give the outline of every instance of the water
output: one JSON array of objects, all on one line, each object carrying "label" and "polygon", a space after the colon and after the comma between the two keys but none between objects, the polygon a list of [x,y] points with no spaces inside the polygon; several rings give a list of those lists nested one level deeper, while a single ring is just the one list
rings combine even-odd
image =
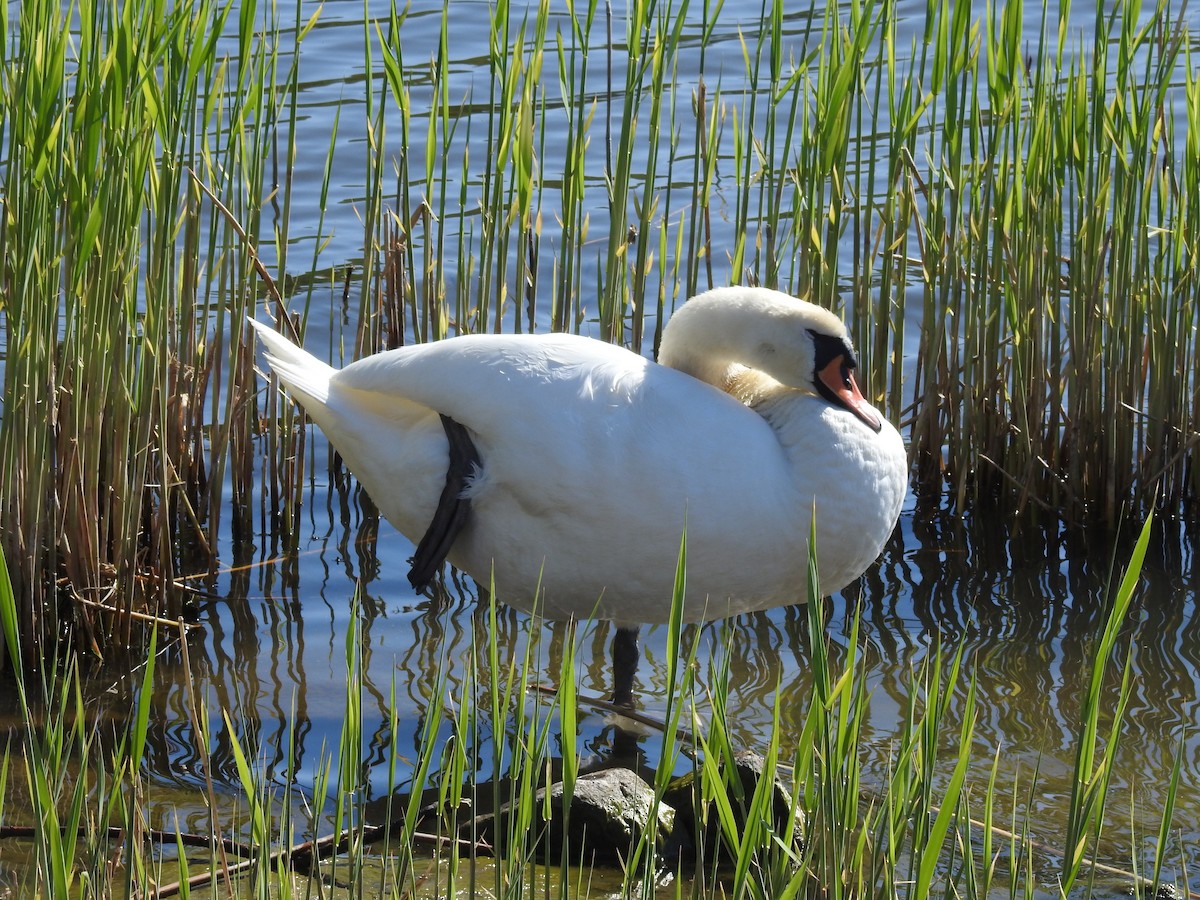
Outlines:
[{"label": "water", "polygon": [[[362,758],[374,800],[384,793],[388,746],[414,757],[438,659],[448,658],[452,691],[472,658],[486,613],[471,582],[452,583],[451,601],[444,609],[413,593],[405,578],[413,546],[378,517],[353,485],[329,480],[324,442],[314,435],[300,555],[273,559],[273,540],[263,533],[255,544],[220,549],[229,566],[211,578],[196,578],[198,622],[185,658],[175,646],[158,661],[149,750],[151,826],[204,833],[209,823],[204,771],[188,709],[188,689],[205,699],[210,710],[228,709],[239,744],[252,750],[269,779],[282,780],[289,746],[298,762],[297,786],[310,791],[323,750],[337,746],[346,705],[346,637],[353,623],[352,597],[361,592],[365,737]],[[1031,835],[1053,845],[1064,828],[1081,696],[1088,682],[1087,660],[1104,623],[1103,605],[1113,559],[1123,559],[1129,544],[1032,523],[1005,523],[985,514],[965,523],[936,504],[910,496],[896,534],[876,568],[828,605],[828,632],[836,654],[845,655],[856,603],[863,609],[859,646],[872,696],[865,743],[868,772],[882,784],[914,674],[934,649],[961,646],[979,689],[972,784],[982,791],[995,759],[1000,802],[1028,819]],[[1200,742],[1196,737],[1200,628],[1196,621],[1193,537],[1170,527],[1156,544],[1129,624],[1134,684],[1114,782],[1101,861],[1128,868],[1131,854],[1150,853],[1175,753],[1182,753],[1182,778],[1169,859],[1200,873]],[[317,185],[321,177],[335,110],[341,109],[333,191],[324,231],[333,237],[315,253],[316,223],[295,212],[293,261],[314,253],[319,270],[361,257],[362,227],[357,215],[368,143],[362,121],[362,4],[328,1],[303,53],[296,183]],[[701,628],[704,642],[731,659],[730,725],[741,745],[765,744],[776,687],[783,698],[785,727],[801,718],[810,698],[803,609],[789,607]],[[450,94],[456,99],[486,93],[487,3],[454,0]],[[559,675],[555,649],[564,628],[502,613],[501,651],[516,655],[532,640],[541,651],[541,679],[553,683]],[[209,752],[220,814],[236,819],[240,789],[225,720],[213,714]],[[646,630],[638,689],[643,710],[663,715],[665,634],[662,628]],[[608,689],[607,629],[597,625],[578,645],[580,691],[603,696]],[[402,34],[413,66],[436,49],[441,10],[414,4]],[[721,21],[707,61],[709,73],[743,71],[738,27],[753,27],[731,11]],[[117,719],[127,710],[140,673],[132,672],[92,686]],[[612,732],[603,715],[584,711],[577,743],[585,753],[601,754]],[[924,4],[912,3],[902,45],[920,33]],[[1071,14],[1080,34],[1091,28],[1090,11]],[[1035,866],[1052,882],[1057,860],[1039,859]],[[400,726],[389,728],[393,684]],[[804,16],[788,17],[793,34],[803,33]],[[326,336],[316,332],[309,345],[323,347]],[[414,108],[430,100],[414,91]],[[1037,21],[1025,23],[1034,41]],[[653,759],[654,737],[644,743]]]}]

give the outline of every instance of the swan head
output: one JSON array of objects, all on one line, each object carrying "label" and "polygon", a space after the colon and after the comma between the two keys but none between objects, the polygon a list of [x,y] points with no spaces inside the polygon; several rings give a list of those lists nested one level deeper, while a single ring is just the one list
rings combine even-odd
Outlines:
[{"label": "swan head", "polygon": [[692,298],[676,311],[664,329],[658,360],[662,364],[685,372],[725,390],[746,370],[769,378],[786,387],[818,396],[853,413],[876,433],[883,427],[879,415],[863,397],[853,375],[858,363],[849,334],[842,320],[824,308],[771,289],[739,286],[714,289]]}]

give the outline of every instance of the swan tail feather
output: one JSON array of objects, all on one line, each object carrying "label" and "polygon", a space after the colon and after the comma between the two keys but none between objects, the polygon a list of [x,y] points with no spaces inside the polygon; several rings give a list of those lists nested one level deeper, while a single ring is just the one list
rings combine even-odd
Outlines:
[{"label": "swan tail feather", "polygon": [[247,320],[255,328],[258,338],[265,348],[265,356],[271,368],[295,399],[324,406],[328,402],[330,379],[337,370],[323,362],[271,328],[253,319]]}]

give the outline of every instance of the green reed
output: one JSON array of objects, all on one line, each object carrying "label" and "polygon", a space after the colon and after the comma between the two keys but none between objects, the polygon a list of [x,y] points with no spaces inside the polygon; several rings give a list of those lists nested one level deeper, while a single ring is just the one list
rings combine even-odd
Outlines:
[{"label": "green reed", "polygon": [[[1097,18],[1091,46],[1071,46],[1068,28],[1043,20],[1031,67],[1026,67],[1020,4],[1008,4],[987,27],[987,72],[966,68],[966,98],[988,93],[987,113],[971,100],[946,114],[937,185],[927,184],[930,207],[939,209],[947,227],[933,233],[943,240],[927,280],[928,314],[947,324],[946,342],[934,341],[921,354],[925,386],[914,426],[914,444],[932,464],[944,466],[960,497],[1002,491],[1070,518],[1114,521],[1123,503],[1158,492],[1168,502],[1183,500],[1188,412],[1180,402],[1178,372],[1193,351],[1184,325],[1194,314],[1197,294],[1188,259],[1188,221],[1173,214],[1180,201],[1172,172],[1193,168],[1197,161],[1177,158],[1163,103],[1179,70],[1179,38],[1163,5],[1145,27],[1137,26],[1133,8]],[[968,35],[963,46],[968,60],[980,50]],[[932,449],[944,443],[951,448],[947,461]]]},{"label": "green reed", "polygon": [[[145,613],[175,618],[183,609],[174,584],[181,575],[213,566],[221,529],[244,538],[252,527],[256,415],[251,349],[241,336],[243,317],[260,293],[261,278],[246,247],[272,246],[285,265],[290,182],[279,182],[276,138],[281,124],[294,115],[295,69],[282,75],[277,11],[243,4],[235,20],[228,5],[207,1],[184,8],[158,3],[130,6],[33,2],[4,10],[3,171],[3,267],[0,274],[6,345],[0,441],[2,544],[13,565],[20,626],[28,662],[40,659],[65,622],[71,624],[78,648],[95,654],[137,643],[133,617]],[[272,202],[285,211],[275,232],[263,229],[262,212]]]}]

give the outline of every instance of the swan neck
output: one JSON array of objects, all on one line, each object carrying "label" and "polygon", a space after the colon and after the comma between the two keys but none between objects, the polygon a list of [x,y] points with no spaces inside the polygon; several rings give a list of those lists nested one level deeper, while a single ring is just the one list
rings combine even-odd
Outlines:
[{"label": "swan neck", "polygon": [[723,359],[692,352],[683,354],[671,353],[660,353],[660,363],[724,390],[728,387],[734,371],[743,368],[727,358]]},{"label": "swan neck", "polygon": [[745,318],[730,314],[729,309],[710,303],[698,303],[694,300],[680,308],[668,323],[659,351],[659,363],[725,390],[733,376],[744,368],[747,362],[737,349],[745,343]]}]

